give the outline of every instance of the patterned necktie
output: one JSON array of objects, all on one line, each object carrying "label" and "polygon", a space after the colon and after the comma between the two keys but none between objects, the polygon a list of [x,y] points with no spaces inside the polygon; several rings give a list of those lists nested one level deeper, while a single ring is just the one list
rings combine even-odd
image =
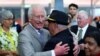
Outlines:
[{"label": "patterned necktie", "polygon": [[77,40],[81,40],[82,38],[82,31],[84,30],[80,29],[78,34],[78,38],[80,39]]}]

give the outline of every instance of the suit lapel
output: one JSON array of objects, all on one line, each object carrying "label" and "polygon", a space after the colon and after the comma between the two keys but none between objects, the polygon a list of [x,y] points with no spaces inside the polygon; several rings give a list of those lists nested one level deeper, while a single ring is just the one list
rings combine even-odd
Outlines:
[{"label": "suit lapel", "polygon": [[[33,28],[30,24],[26,27],[28,27],[28,30],[33,40],[35,39],[37,40],[35,40],[37,45],[42,47],[40,42],[38,38],[39,38],[39,36],[34,27]],[[46,38],[50,36],[46,35],[49,33],[45,33],[45,30],[43,29],[41,29],[43,38],[44,44],[47,42],[48,38]]]},{"label": "suit lapel", "polygon": [[39,36],[35,30],[35,28],[30,25],[28,25],[28,29],[32,36],[33,34],[34,38],[37,38]]},{"label": "suit lapel", "polygon": [[35,29],[35,28],[30,25],[28,25],[28,29],[32,37],[32,39],[36,39],[40,46],[40,43],[38,39],[39,36]]},{"label": "suit lapel", "polygon": [[88,32],[92,31],[90,29],[91,27],[89,25],[84,35],[84,39],[86,36],[87,33],[88,35]]}]

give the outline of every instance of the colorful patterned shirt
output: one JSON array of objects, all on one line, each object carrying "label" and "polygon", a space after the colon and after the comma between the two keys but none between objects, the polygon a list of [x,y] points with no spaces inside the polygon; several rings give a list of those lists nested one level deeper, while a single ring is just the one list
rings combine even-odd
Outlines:
[{"label": "colorful patterned shirt", "polygon": [[15,51],[16,51],[17,45],[17,41],[18,33],[16,32],[17,31],[12,28],[10,28],[9,32],[5,32],[1,26],[0,27],[0,49],[4,50]]}]

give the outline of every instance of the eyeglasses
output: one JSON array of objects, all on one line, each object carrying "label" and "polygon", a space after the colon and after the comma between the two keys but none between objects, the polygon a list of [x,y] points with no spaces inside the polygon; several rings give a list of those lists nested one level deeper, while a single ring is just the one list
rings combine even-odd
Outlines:
[{"label": "eyeglasses", "polygon": [[33,17],[38,18],[45,18],[45,16],[43,15],[36,15],[38,16],[34,15],[33,16]]},{"label": "eyeglasses", "polygon": [[33,18],[36,20],[40,20],[41,19],[45,21],[46,19],[45,15],[36,15],[38,16],[34,15],[33,14]]}]

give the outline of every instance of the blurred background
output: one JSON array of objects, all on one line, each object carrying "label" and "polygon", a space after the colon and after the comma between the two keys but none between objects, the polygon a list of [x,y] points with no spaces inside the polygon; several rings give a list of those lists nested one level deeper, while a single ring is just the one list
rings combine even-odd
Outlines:
[{"label": "blurred background", "polygon": [[99,17],[100,15],[100,0],[0,0],[0,10],[8,9],[12,11],[15,16],[15,19],[18,24],[23,25],[26,21],[27,23],[27,12],[29,7],[33,4],[40,4],[44,6],[47,12],[47,14],[48,16],[53,9],[57,9],[63,11],[67,13],[68,9],[68,5],[71,3],[74,3],[78,5],[79,6],[79,10],[84,10],[88,11],[91,16],[92,14],[92,18]]}]

